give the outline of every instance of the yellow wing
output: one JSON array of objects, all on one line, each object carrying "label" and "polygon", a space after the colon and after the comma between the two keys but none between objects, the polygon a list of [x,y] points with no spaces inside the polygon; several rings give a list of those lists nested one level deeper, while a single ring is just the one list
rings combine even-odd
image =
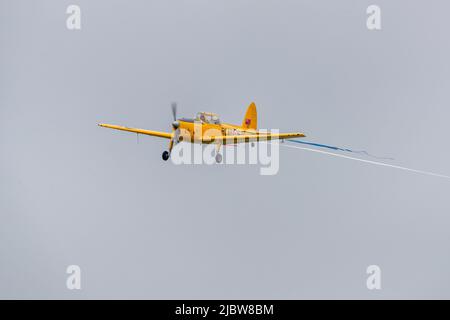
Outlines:
[{"label": "yellow wing", "polygon": [[204,136],[202,140],[203,143],[213,143],[211,142],[226,144],[244,143],[253,142],[273,140],[284,139],[289,139],[301,137],[305,137],[305,134],[301,133],[257,133],[253,134],[249,134],[237,135]]},{"label": "yellow wing", "polygon": [[122,126],[107,124],[98,124],[99,126],[113,129],[142,134],[159,137],[169,139],[171,139],[173,135],[171,133],[156,131],[149,130],[136,128],[130,128]]}]

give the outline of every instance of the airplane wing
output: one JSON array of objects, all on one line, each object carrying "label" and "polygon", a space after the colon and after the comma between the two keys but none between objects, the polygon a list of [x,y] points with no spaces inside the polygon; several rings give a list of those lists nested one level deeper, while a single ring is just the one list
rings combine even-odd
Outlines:
[{"label": "airplane wing", "polygon": [[[282,139],[289,139],[301,137],[306,137],[303,133],[253,133],[252,134],[232,135],[206,136],[202,136],[202,143],[211,143],[215,142],[217,143],[221,142],[222,144],[243,143],[263,141]],[[156,131],[149,130],[136,128],[131,128],[117,125],[107,124],[98,124],[99,126],[108,128],[118,130],[153,136],[169,139],[173,137],[172,133]]]},{"label": "airplane wing", "polygon": [[253,142],[273,140],[284,139],[289,139],[301,137],[305,137],[305,134],[301,133],[257,133],[255,134],[231,135],[209,136],[205,136],[201,139],[203,143],[211,143],[216,142],[216,143],[220,142],[225,145],[226,144],[244,143]]},{"label": "airplane wing", "polygon": [[162,132],[136,128],[132,128],[115,125],[107,124],[98,124],[99,126],[118,130],[142,134],[159,137],[162,138],[171,139],[172,137],[172,133]]}]

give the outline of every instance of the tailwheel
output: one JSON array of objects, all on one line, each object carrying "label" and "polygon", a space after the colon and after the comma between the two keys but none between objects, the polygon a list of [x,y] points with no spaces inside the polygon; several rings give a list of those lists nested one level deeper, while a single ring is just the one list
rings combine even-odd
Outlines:
[{"label": "tailwheel", "polygon": [[166,161],[169,159],[170,155],[169,151],[164,151],[162,154],[162,158],[165,162]]},{"label": "tailwheel", "polygon": [[218,152],[215,156],[216,163],[221,163],[222,161],[222,155],[219,153]]}]

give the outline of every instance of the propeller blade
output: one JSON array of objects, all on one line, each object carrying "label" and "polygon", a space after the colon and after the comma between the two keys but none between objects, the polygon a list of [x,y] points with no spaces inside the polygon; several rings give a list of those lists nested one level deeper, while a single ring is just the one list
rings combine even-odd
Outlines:
[{"label": "propeller blade", "polygon": [[177,129],[173,128],[173,136],[170,140],[169,145],[169,152],[171,152],[173,147],[177,144],[179,143],[180,129]]},{"label": "propeller blade", "polygon": [[177,128],[174,133],[174,140],[175,144],[179,143],[180,130],[181,129]]},{"label": "propeller blade", "polygon": [[171,105],[172,114],[173,116],[173,120],[176,121],[177,119],[176,120],[177,110],[177,103],[175,102],[174,101]]},{"label": "propeller blade", "polygon": [[169,144],[169,150],[170,152],[175,144],[179,143],[180,130],[179,127],[180,125],[178,121],[177,120],[177,104],[176,102],[172,102],[171,105],[171,107],[173,118],[172,126],[173,130],[173,136]]}]

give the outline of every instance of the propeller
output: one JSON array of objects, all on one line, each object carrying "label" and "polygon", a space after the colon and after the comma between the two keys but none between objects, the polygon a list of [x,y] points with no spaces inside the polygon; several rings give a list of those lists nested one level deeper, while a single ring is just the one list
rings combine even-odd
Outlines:
[{"label": "propeller", "polygon": [[174,133],[173,137],[170,141],[169,147],[169,151],[171,151],[173,146],[179,142],[180,131],[179,127],[180,125],[178,120],[177,122],[177,104],[176,102],[172,102],[171,107],[173,118],[172,126],[173,128],[173,133]]}]

